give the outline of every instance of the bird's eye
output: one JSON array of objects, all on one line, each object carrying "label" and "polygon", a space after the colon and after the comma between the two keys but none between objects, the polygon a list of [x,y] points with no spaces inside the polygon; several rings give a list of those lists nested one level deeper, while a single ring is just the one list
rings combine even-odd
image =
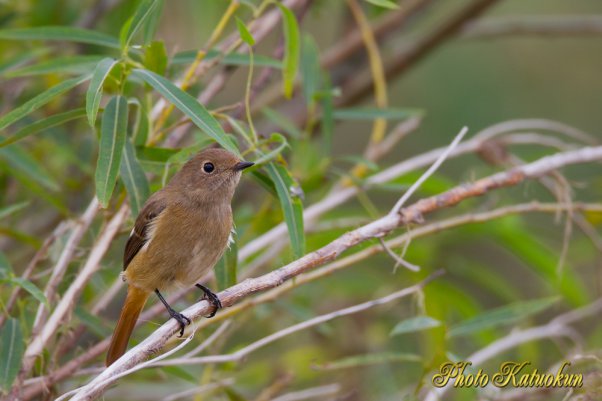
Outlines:
[{"label": "bird's eye", "polygon": [[208,162],[204,164],[203,167],[204,172],[209,173],[213,172],[215,168],[213,164],[213,163]]}]

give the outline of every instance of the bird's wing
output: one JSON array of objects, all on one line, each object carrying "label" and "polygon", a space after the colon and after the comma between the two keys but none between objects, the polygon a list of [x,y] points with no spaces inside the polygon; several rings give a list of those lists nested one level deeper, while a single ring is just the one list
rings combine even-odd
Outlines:
[{"label": "bird's wing", "polygon": [[130,263],[143,246],[149,241],[149,229],[166,207],[166,203],[164,198],[158,198],[149,199],[149,200],[137,217],[134,227],[126,244],[124,253],[123,264],[123,270],[125,271]]}]

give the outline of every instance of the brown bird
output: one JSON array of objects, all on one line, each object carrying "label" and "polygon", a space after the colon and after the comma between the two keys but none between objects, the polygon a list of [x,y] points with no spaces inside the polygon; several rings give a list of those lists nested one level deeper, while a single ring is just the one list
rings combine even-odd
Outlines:
[{"label": "brown bird", "polygon": [[175,311],[162,296],[161,292],[176,287],[188,287],[194,285],[204,291],[205,297],[214,307],[213,316],[221,304],[217,296],[198,282],[219,260],[228,244],[232,228],[232,218],[231,201],[242,171],[255,163],[242,161],[235,155],[225,150],[212,148],[201,151],[185,164],[164,188],[155,193],[148,199],[138,216],[125,248],[123,264],[123,278],[128,284],[127,295],[107,353],[106,366],[110,365],[125,352],[131,334],[140,313],[151,293],[155,292],[170,314],[180,325],[180,336],[183,335],[184,327],[191,322],[187,317]]}]

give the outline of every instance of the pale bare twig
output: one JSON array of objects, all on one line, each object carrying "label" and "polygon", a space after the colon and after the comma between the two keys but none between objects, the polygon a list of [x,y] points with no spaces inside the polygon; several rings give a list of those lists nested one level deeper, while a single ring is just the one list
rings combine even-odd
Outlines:
[{"label": "pale bare twig", "polygon": [[398,267],[399,265],[403,266],[408,269],[415,272],[420,271],[420,267],[409,262],[404,259],[396,254],[390,249],[386,243],[383,238],[378,238],[379,241],[383,249],[396,263],[394,269]]},{"label": "pale bare twig", "polygon": [[405,203],[422,184],[425,181],[432,175],[447,158],[449,155],[457,146],[468,131],[468,127],[463,127],[451,143],[439,156],[424,174],[423,173],[402,196],[391,210],[390,214],[398,214]]}]

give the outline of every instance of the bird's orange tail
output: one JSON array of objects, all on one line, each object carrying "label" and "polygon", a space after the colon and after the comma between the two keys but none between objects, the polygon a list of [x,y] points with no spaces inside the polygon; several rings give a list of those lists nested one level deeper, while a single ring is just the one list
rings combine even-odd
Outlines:
[{"label": "bird's orange tail", "polygon": [[130,285],[128,288],[127,295],[116,327],[113,334],[106,358],[106,366],[109,366],[116,360],[124,354],[127,348],[128,342],[139,315],[145,304],[150,294],[149,292]]}]

